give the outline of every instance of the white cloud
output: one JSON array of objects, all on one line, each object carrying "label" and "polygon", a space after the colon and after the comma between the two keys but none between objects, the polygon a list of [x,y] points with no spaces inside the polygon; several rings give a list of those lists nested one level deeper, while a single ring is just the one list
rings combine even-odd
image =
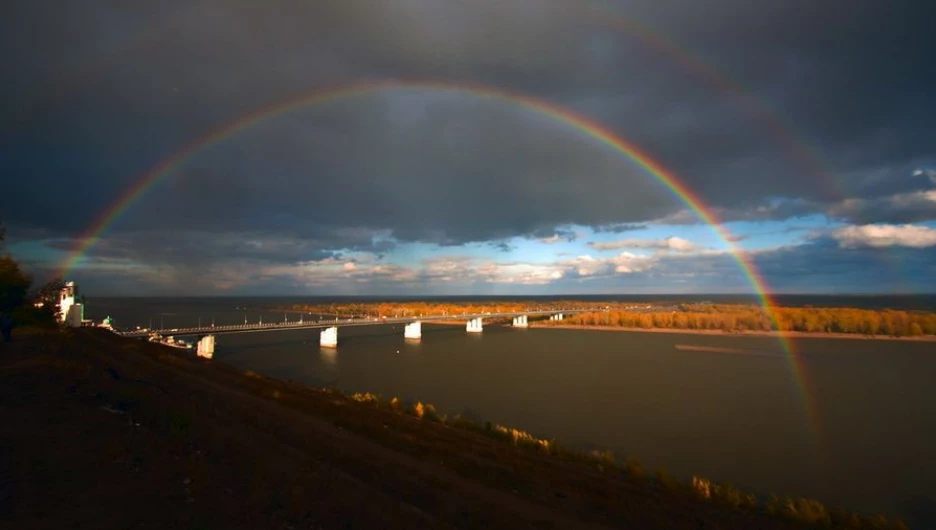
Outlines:
[{"label": "white cloud", "polygon": [[575,275],[582,277],[592,276],[600,274],[606,274],[607,270],[607,260],[598,260],[589,255],[582,255],[569,260],[565,260],[559,263],[571,271],[574,271]]},{"label": "white cloud", "polygon": [[605,277],[617,274],[627,274],[647,271],[657,263],[656,258],[644,255],[639,255],[628,252],[624,252],[618,255],[606,258],[595,258],[589,255],[582,255],[572,259],[559,262],[566,270],[567,275],[581,277]]},{"label": "white cloud", "polygon": [[333,257],[290,265],[267,266],[262,269],[260,275],[266,278],[288,278],[301,285],[312,286],[338,285],[349,281],[355,284],[408,284],[463,285],[483,283],[526,285],[546,285],[565,278],[578,279],[598,279],[649,271],[659,263],[659,257],[623,252],[618,255],[598,258],[587,254],[548,262],[500,261],[457,255],[431,257],[413,265],[401,265],[367,260],[358,255],[353,261]]},{"label": "white cloud", "polygon": [[909,207],[913,206],[917,203],[924,202],[929,202],[936,203],[936,190],[928,190],[926,191],[921,191],[905,194],[894,195],[891,199],[896,206]]},{"label": "white cloud", "polygon": [[920,168],[913,171],[913,176],[925,176],[929,178],[932,183],[936,184],[936,170],[932,169],[924,169]]},{"label": "white cloud", "polygon": [[599,251],[614,250],[626,248],[647,249],[666,251],[685,252],[690,252],[699,248],[697,245],[685,239],[676,236],[673,236],[661,239],[651,239],[631,238],[617,241],[607,242],[592,242],[588,244]]},{"label": "white cloud", "polygon": [[830,217],[841,219],[854,219],[868,216],[868,213],[881,212],[891,212],[895,213],[914,211],[922,212],[924,218],[936,215],[936,190],[923,190],[914,192],[895,194],[890,196],[872,199],[848,198],[830,206],[827,211]]},{"label": "white cloud", "polygon": [[563,277],[563,272],[560,267],[553,264],[512,263],[502,264],[488,262],[479,267],[478,272],[488,283],[507,283],[525,285],[541,285],[550,283]]},{"label": "white cloud", "polygon": [[614,265],[614,271],[619,274],[626,273],[626,274],[638,272],[643,272],[651,268],[655,262],[651,257],[632,254],[633,253],[624,252],[619,255],[614,257],[610,260]]},{"label": "white cloud", "polygon": [[871,225],[850,226],[835,230],[832,235],[842,248],[901,246],[905,247],[922,248],[936,246],[936,229],[923,226],[907,224],[901,225],[873,224]]}]

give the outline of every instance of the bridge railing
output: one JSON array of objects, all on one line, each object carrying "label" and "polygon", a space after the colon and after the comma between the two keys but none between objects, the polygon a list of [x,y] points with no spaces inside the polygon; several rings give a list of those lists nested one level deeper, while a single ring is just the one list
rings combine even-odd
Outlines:
[{"label": "bridge railing", "polygon": [[117,332],[121,335],[131,337],[140,337],[156,334],[166,336],[207,334],[240,331],[253,331],[295,328],[312,328],[327,327],[337,325],[352,325],[356,326],[389,324],[402,322],[444,320],[463,320],[477,318],[505,318],[520,315],[534,316],[561,313],[575,313],[593,311],[585,309],[554,309],[550,310],[449,314],[435,315],[419,315],[387,318],[381,317],[353,318],[332,320],[328,319],[278,322],[238,324],[164,329],[152,329]]}]

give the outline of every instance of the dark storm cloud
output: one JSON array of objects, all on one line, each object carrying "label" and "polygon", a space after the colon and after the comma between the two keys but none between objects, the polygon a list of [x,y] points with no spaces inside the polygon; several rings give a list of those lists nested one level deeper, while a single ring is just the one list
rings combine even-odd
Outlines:
[{"label": "dark storm cloud", "polygon": [[936,245],[925,248],[901,247],[875,248],[844,248],[836,241],[824,238],[800,247],[789,247],[757,256],[754,261],[762,273],[769,278],[772,288],[785,292],[821,291],[884,292],[928,292],[932,290],[931,279],[936,271]]},{"label": "dark storm cloud", "polygon": [[[269,229],[305,231],[326,224],[391,230],[395,239],[449,245],[529,234],[534,237],[569,236],[555,224],[600,224],[643,219],[661,209],[675,211],[679,204],[615,152],[586,141],[578,133],[541,118],[530,120],[529,112],[494,103],[448,97],[429,103],[414,101],[411,95],[372,96],[335,108],[310,109],[232,140],[223,148],[202,154],[127,218],[128,226],[159,219],[164,227],[247,230],[256,225]],[[399,107],[424,116],[407,124],[393,118]],[[334,157],[338,150],[346,150],[350,156]],[[330,125],[343,118],[340,128]],[[578,178],[588,174],[587,183]]]},{"label": "dark storm cloud", "polygon": [[[807,216],[812,214],[823,213],[830,206],[818,202],[801,199],[792,199],[788,200],[782,199],[754,206],[724,207],[718,207],[713,210],[718,219],[724,222],[782,220]],[[687,209],[685,209],[657,220],[664,224],[680,225],[697,224],[699,220],[697,214]]]},{"label": "dark storm cloud", "polygon": [[502,242],[491,242],[492,247],[501,252],[507,253],[512,251],[516,249],[516,247],[506,242],[500,241]]},{"label": "dark storm cloud", "polygon": [[858,224],[881,223],[910,223],[927,221],[936,219],[936,190],[925,192],[919,192],[895,195],[890,197],[867,199],[851,199],[832,206],[828,212],[831,216]]},{"label": "dark storm cloud", "polygon": [[[207,265],[243,260],[248,260],[255,264],[293,264],[312,261],[317,261],[340,256],[342,251],[363,252],[379,255],[393,249],[394,242],[388,241],[373,241],[370,231],[361,229],[342,228],[333,230],[321,229],[317,234],[307,233],[301,236],[280,232],[227,232],[217,231],[205,232],[194,229],[186,231],[160,231],[128,232],[101,239],[95,246],[94,257],[99,260],[165,264],[194,269]],[[75,240],[53,240],[46,244],[51,248],[69,251],[74,248]]]},{"label": "dark storm cloud", "polygon": [[[806,244],[756,252],[750,255],[756,267],[767,280],[768,289],[781,293],[838,292],[866,293],[871,292],[931,292],[931,279],[936,272],[936,246],[921,248],[894,246],[883,248],[847,248],[831,237],[820,237]],[[570,275],[554,283],[554,287],[564,292],[686,292],[719,293],[751,292],[754,288],[740,270],[737,261],[729,254],[670,254],[656,258],[652,268],[631,274],[613,274],[598,278],[588,276],[580,278]]]},{"label": "dark storm cloud", "polygon": [[637,224],[629,224],[623,223],[621,224],[611,224],[595,227],[595,231],[598,233],[615,233],[617,234],[632,231],[644,230],[649,227],[647,225]]},{"label": "dark storm cloud", "polygon": [[[163,2],[131,5],[96,2],[22,2],[3,6],[0,40],[6,82],[0,88],[0,167],[6,188],[0,198],[0,216],[13,224],[76,235],[119,197],[133,181],[171,153],[227,121],[285,98],[356,80],[421,78],[486,84],[530,94],[575,109],[633,141],[671,169],[706,202],[742,218],[783,218],[828,211],[848,198],[874,212],[892,196],[915,191],[903,180],[885,176],[935,161],[931,139],[934,81],[927,44],[932,33],[919,3],[850,2],[846,5],[801,1],[765,4],[741,1],[624,3],[595,14],[595,4],[558,0],[449,2],[401,0],[392,2]],[[358,237],[341,230],[390,231],[398,240],[450,244],[548,234],[567,224],[624,227],[677,214],[680,206],[635,166],[583,136],[509,106],[465,98],[384,94],[285,117],[202,153],[154,191],[116,226],[127,235],[158,228],[190,242],[185,252],[239,256],[239,247],[211,248],[230,233],[287,233],[310,242],[282,253],[284,261],[359,245]],[[635,19],[726,73],[730,79],[711,82],[684,67],[685,62],[614,26],[612,13]],[[922,203],[885,219],[921,220],[930,214]],[[752,95],[741,97],[723,86],[746,86]],[[806,144],[822,162],[795,154]],[[856,211],[840,217],[859,221],[876,218]]]},{"label": "dark storm cloud", "polygon": [[[138,288],[130,292],[157,292],[163,294],[205,294],[235,288],[242,293],[274,292],[295,294],[297,286],[308,288],[309,284],[284,274],[266,272],[284,266],[296,272],[304,267],[359,261],[358,254],[370,261],[379,261],[396,246],[393,241],[373,239],[371,231],[358,228],[323,227],[314,232],[307,232],[301,236],[284,232],[260,232],[200,231],[196,229],[184,231],[167,231],[157,230],[122,232],[100,239],[81,265],[82,284],[97,293],[122,293],[124,284],[138,281]],[[60,274],[58,268],[38,262],[29,264],[39,283]],[[53,250],[71,252],[79,242],[73,238],[46,239],[42,245]],[[114,285],[107,281],[109,273],[119,280]]]},{"label": "dark storm cloud", "polygon": [[[936,219],[936,180],[925,170],[916,170],[909,174],[901,172],[891,171],[868,178],[870,188],[886,188],[891,194],[870,194],[866,197],[850,197],[835,201],[822,201],[805,198],[774,198],[754,207],[718,207],[713,210],[718,218],[725,222],[738,221],[779,221],[819,214],[823,215],[828,219],[852,224],[897,223],[913,223],[930,221]],[[698,224],[698,217],[687,208],[657,221],[668,224]]]}]

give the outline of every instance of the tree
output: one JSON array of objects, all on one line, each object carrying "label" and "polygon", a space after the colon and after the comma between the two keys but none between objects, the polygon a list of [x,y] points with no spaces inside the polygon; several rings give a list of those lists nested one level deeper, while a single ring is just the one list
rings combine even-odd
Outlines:
[{"label": "tree", "polygon": [[18,262],[10,256],[0,256],[0,311],[10,311],[20,306],[25,301],[27,293],[31,284],[31,278],[20,269]]},{"label": "tree", "polygon": [[57,316],[60,310],[60,299],[59,294],[64,286],[64,281],[59,277],[49,281],[43,285],[34,293],[33,298],[36,302],[41,302],[41,307],[43,312],[47,313],[53,317]]},{"label": "tree", "polygon": [[[0,311],[5,312],[11,311],[18,308],[25,302],[32,280],[20,267],[19,263],[10,255],[0,256]],[[0,242],[4,241],[6,231],[4,226],[0,222]]]}]

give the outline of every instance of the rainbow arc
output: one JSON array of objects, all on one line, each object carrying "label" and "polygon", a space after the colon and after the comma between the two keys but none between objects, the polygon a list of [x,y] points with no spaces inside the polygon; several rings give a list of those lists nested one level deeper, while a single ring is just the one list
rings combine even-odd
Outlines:
[{"label": "rainbow arc", "polygon": [[[669,170],[649,154],[602,125],[567,108],[523,94],[486,86],[427,81],[381,81],[351,84],[318,91],[266,107],[233,120],[195,139],[163,160],[138,178],[82,235],[78,245],[67,257],[60,270],[60,276],[65,277],[74,270],[102,236],[119,218],[162,180],[180,168],[199,153],[257,125],[298,110],[389,90],[429,91],[504,102],[552,119],[613,150],[641,168],[677,198],[703,222],[711,226],[729,249],[740,270],[755,292],[774,327],[780,329],[773,300],[767,283],[758,271],[749,254],[733,244],[735,240],[712,209]],[[814,401],[815,392],[803,358],[790,339],[781,334],[778,339],[792,367],[814,434],[819,438],[821,433],[818,411]]]}]

